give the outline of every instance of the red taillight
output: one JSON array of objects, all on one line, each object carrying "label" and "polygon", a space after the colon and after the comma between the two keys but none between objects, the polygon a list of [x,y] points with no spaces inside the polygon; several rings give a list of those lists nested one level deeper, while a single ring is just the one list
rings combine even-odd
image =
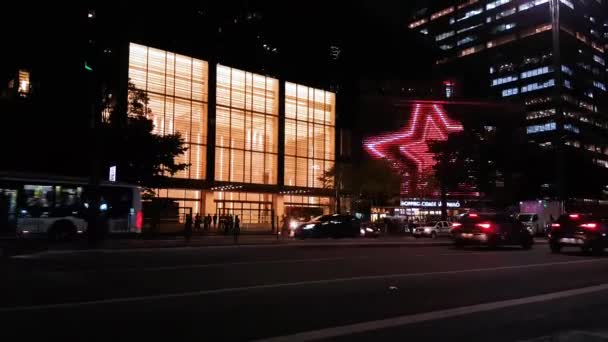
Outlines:
[{"label": "red taillight", "polygon": [[586,230],[590,230],[594,231],[597,230],[598,226],[596,223],[584,223],[586,224],[581,224],[580,227],[586,229]]},{"label": "red taillight", "polygon": [[479,216],[475,213],[469,213],[468,216],[471,217],[476,218]]},{"label": "red taillight", "polygon": [[560,224],[558,223],[552,223],[551,226],[552,229],[558,229],[560,228]]},{"label": "red taillight", "polygon": [[143,215],[142,211],[137,211],[136,215],[135,224],[135,228],[137,232],[141,232],[141,231],[143,224]]},{"label": "red taillight", "polygon": [[454,222],[453,224],[452,222],[451,228],[458,228],[462,226],[462,224],[460,223]]},{"label": "red taillight", "polygon": [[491,223],[480,223],[476,224],[476,226],[481,228],[486,231],[492,230],[493,227]]},{"label": "red taillight", "polygon": [[579,218],[579,214],[569,214],[569,217],[572,219],[577,219]]}]

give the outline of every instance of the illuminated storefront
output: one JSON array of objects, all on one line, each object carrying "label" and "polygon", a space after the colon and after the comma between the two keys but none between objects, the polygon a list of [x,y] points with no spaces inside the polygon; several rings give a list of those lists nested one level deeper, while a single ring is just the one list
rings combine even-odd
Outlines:
[{"label": "illuminated storefront", "polygon": [[[335,93],[287,82],[282,85],[278,79],[221,65],[209,65],[206,61],[136,44],[130,44],[128,77],[131,83],[148,94],[149,101],[146,107],[146,116],[153,121],[155,134],[181,133],[189,150],[176,161],[191,165],[174,176],[180,180],[168,179],[169,188],[157,189],[156,196],[164,201],[171,220],[177,228],[183,223],[186,215],[238,215],[244,230],[267,230],[290,210],[324,213],[333,211],[332,191],[320,177],[335,165]],[[208,109],[209,89],[215,90],[215,106]],[[284,160],[284,168],[279,169],[280,160]],[[215,158],[207,162],[207,155]],[[279,123],[284,116],[284,126]],[[285,138],[278,140],[282,132]],[[210,79],[209,74],[217,76]]]},{"label": "illuminated storefront", "polygon": [[138,89],[145,90],[149,98],[149,102],[146,109],[146,115],[154,122],[154,132],[158,134],[170,134],[179,132],[184,139],[188,148],[184,154],[177,158],[176,162],[192,164],[186,170],[178,172],[175,176],[179,178],[200,179],[205,179],[206,161],[208,82],[208,62],[165,51],[131,43],[129,53],[129,79]]}]

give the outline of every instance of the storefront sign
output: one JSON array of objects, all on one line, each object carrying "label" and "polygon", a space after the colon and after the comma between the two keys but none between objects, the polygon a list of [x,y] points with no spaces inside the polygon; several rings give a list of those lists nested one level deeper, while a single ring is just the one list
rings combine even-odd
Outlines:
[{"label": "storefront sign", "polygon": [[[400,207],[415,208],[441,208],[441,201],[435,200],[400,200]],[[451,200],[446,202],[448,208],[458,208],[461,206],[460,202],[455,200]]]}]

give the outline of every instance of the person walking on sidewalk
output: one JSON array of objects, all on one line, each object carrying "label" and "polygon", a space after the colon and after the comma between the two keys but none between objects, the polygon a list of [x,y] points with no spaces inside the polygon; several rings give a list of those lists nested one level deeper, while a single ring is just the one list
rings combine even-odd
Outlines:
[{"label": "person walking on sidewalk", "polygon": [[190,241],[192,236],[192,231],[193,225],[192,216],[191,214],[187,214],[185,219],[184,236],[186,241]]},{"label": "person walking on sidewalk", "polygon": [[234,221],[233,233],[234,237],[234,242],[235,244],[238,243],[238,237],[240,233],[240,220],[238,215],[236,215]]},{"label": "person walking on sidewalk", "polygon": [[217,225],[217,221],[218,219],[217,214],[214,214],[213,217],[213,229],[215,230],[217,227],[218,229]]},{"label": "person walking on sidewalk", "polygon": [[199,232],[200,232],[201,228],[202,219],[201,218],[200,214],[196,214],[195,216],[194,225],[194,231]]},{"label": "person walking on sidewalk", "polygon": [[210,214],[207,214],[207,216],[205,218],[206,227],[205,228],[206,231],[210,230],[210,229],[212,222],[212,218]]}]

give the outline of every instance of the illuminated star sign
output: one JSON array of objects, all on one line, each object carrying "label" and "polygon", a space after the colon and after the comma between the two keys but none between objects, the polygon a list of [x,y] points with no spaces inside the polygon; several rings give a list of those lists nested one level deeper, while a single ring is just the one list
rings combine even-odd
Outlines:
[{"label": "illuminated star sign", "polygon": [[429,141],[445,141],[450,133],[461,131],[462,127],[459,123],[449,118],[441,105],[434,103],[414,103],[412,114],[406,127],[401,131],[383,134],[379,136],[371,137],[364,141],[364,147],[371,156],[378,159],[385,159],[390,162],[393,167],[400,172],[405,171],[415,175],[419,175],[430,171],[435,163],[432,152],[428,148]]}]

